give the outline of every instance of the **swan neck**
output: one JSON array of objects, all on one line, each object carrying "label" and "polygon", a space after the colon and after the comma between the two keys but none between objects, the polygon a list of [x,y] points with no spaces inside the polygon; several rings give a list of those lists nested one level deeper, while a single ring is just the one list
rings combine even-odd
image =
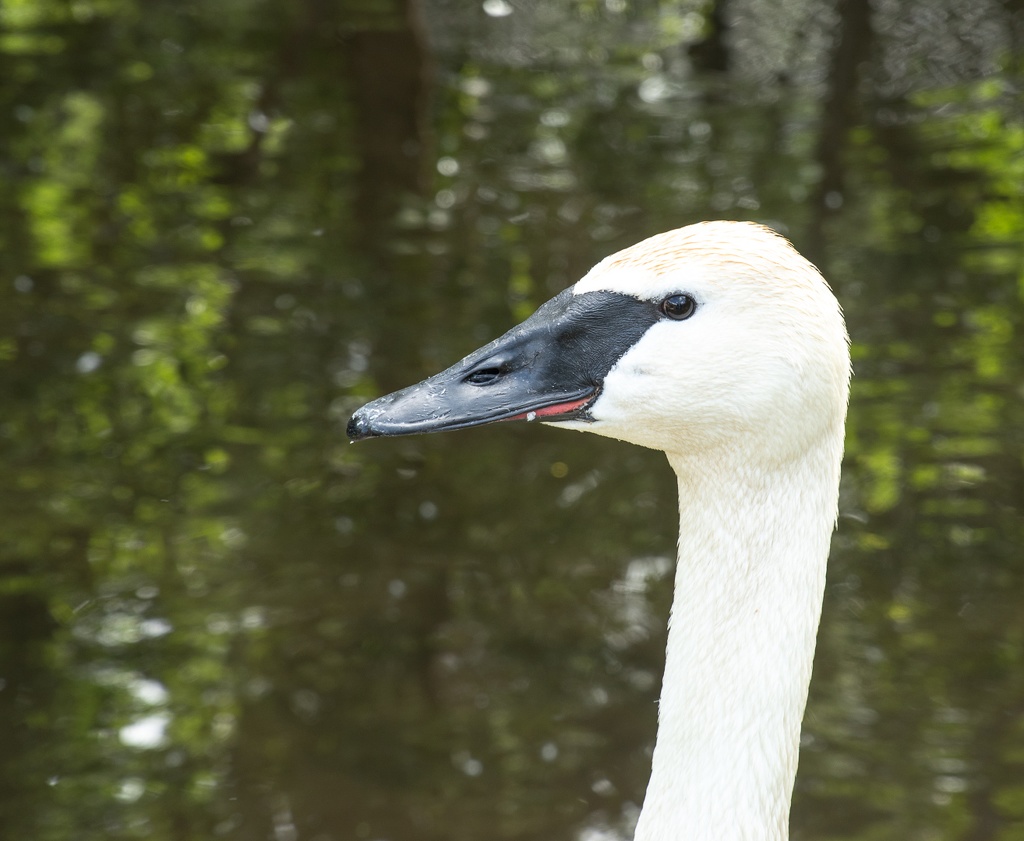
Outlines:
[{"label": "swan neck", "polygon": [[840,447],[824,441],[794,461],[757,468],[744,453],[725,454],[718,461],[668,456],[678,478],[680,497],[680,542],[652,773],[635,841],[784,841],[788,836],[789,806],[796,772],[801,722],[805,705],[820,614],[830,539],[836,516]]}]

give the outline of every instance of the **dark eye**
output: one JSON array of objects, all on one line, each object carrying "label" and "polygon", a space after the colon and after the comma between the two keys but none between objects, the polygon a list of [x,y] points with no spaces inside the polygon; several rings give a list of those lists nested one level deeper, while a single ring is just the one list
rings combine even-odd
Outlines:
[{"label": "dark eye", "polygon": [[668,297],[662,301],[660,308],[662,313],[674,320],[684,320],[690,318],[695,312],[697,308],[697,304],[692,296],[685,294],[677,294]]}]

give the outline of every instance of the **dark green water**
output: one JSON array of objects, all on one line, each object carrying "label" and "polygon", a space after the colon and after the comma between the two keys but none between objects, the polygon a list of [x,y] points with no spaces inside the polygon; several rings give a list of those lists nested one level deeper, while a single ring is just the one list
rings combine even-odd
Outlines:
[{"label": "dark green water", "polygon": [[826,273],[847,313],[856,366],[841,503],[793,813],[795,839],[1011,841],[1024,838],[1024,12],[1019,0],[627,2],[342,2],[0,1],[0,504],[0,839],[609,839],[629,836],[649,773],[676,526],[674,479],[660,455],[570,432],[508,424],[454,435],[347,445],[343,422],[366,399],[417,380],[499,334],[608,253],[653,233],[705,218],[757,219],[783,230]]}]

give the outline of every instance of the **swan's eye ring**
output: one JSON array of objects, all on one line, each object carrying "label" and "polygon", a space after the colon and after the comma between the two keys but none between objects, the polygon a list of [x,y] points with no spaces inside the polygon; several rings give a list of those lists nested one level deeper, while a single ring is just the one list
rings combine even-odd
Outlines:
[{"label": "swan's eye ring", "polygon": [[693,297],[687,294],[676,294],[668,297],[661,302],[660,307],[661,312],[670,319],[682,321],[689,318],[697,311],[697,303]]}]

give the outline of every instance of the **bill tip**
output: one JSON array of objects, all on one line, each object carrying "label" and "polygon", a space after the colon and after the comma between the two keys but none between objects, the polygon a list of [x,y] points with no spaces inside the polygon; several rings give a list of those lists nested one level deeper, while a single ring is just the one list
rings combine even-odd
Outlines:
[{"label": "bill tip", "polygon": [[356,412],[349,421],[346,427],[346,433],[350,443],[354,443],[357,441],[370,437],[372,433],[366,420],[359,412]]}]

